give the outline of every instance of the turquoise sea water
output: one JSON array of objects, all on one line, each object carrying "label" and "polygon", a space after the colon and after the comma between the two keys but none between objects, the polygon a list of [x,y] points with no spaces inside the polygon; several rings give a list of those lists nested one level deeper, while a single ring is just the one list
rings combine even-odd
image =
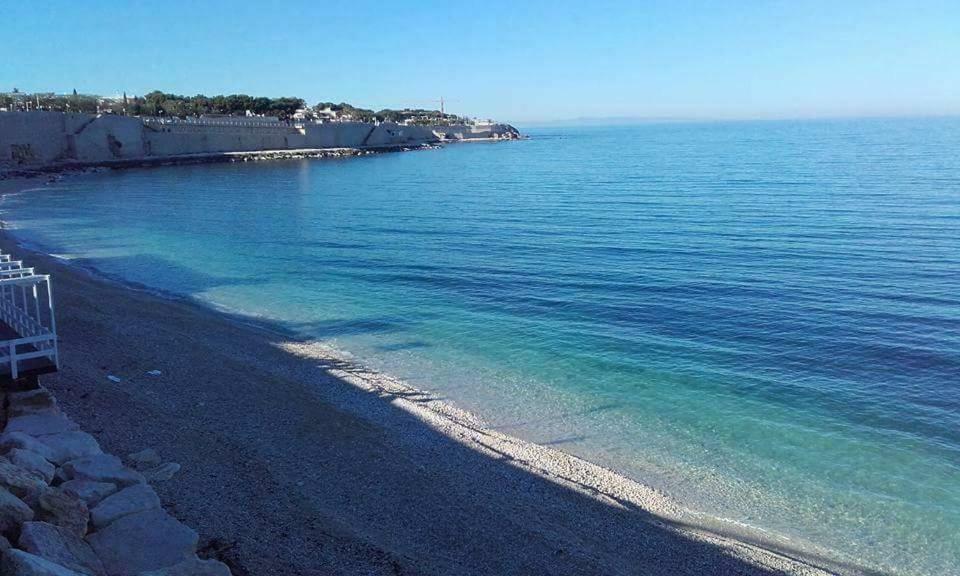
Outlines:
[{"label": "turquoise sea water", "polygon": [[341,160],[308,160],[130,170],[69,179],[36,192],[7,196],[0,207],[21,237],[118,277],[267,319],[349,351],[361,360],[479,413],[494,427],[586,457],[662,489],[695,509],[764,530],[788,546],[825,547],[847,560],[897,574],[959,574],[960,561],[960,119],[928,119],[642,125],[631,127],[530,129],[530,141],[452,146],[447,149]]}]

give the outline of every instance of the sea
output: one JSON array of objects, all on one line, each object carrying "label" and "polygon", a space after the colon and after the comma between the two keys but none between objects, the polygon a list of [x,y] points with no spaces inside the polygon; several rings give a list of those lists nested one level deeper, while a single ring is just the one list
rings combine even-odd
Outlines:
[{"label": "sea", "polygon": [[438,149],[339,159],[312,159],[131,169],[75,177],[2,198],[2,217],[21,239],[107,275],[269,323],[338,348],[365,365],[397,376],[477,414],[492,428],[586,458],[663,491],[693,511],[763,534],[789,548],[809,550],[883,574],[960,574],[960,118],[671,123],[577,127],[521,127],[528,140],[451,145]]}]

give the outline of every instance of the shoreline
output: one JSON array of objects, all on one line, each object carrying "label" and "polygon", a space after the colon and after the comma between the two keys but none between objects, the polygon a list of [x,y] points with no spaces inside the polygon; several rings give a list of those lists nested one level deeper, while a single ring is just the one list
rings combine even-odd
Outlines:
[{"label": "shoreline", "polygon": [[[142,377],[122,376],[124,384],[106,382],[104,370],[163,363],[165,354],[185,339],[194,347],[202,344],[184,333],[216,333],[233,342],[225,351],[214,345],[210,348],[224,364],[238,364],[238,372],[253,374],[246,391],[255,393],[263,386],[258,377],[290,386],[268,392],[289,400],[295,397],[324,413],[343,417],[337,428],[388,439],[404,457],[394,464],[406,474],[440,475],[428,466],[410,467],[424,456],[449,480],[483,481],[465,473],[482,469],[495,473],[488,491],[509,493],[518,485],[536,484],[539,497],[475,502],[485,513],[512,514],[520,507],[543,525],[508,526],[538,533],[533,544],[514,542],[516,555],[549,560],[528,547],[562,540],[562,573],[627,573],[641,565],[646,573],[700,573],[730,561],[740,573],[823,574],[823,568],[846,575],[869,572],[805,551],[792,550],[774,541],[716,518],[712,523],[650,487],[577,457],[484,428],[481,419],[394,378],[367,369],[323,344],[296,339],[269,323],[218,310],[181,295],[166,295],[116,279],[25,246],[8,229],[0,232],[0,245],[54,275],[59,310],[65,370],[46,382],[83,425],[107,434],[104,444],[124,450],[132,430],[122,414],[126,402],[141,406],[149,413],[170,415],[158,390],[143,397],[125,383]],[[442,541],[450,535],[432,533],[421,556],[406,553],[410,545],[388,544],[399,537],[394,533],[370,535],[378,529],[357,521],[365,514],[352,514],[348,504],[342,515],[328,510],[334,525],[347,530],[347,549],[362,541],[358,566],[369,560],[377,569],[398,564],[415,574],[464,570],[465,564],[446,565],[432,556],[453,554]],[[216,522],[188,502],[184,507],[179,500],[209,497],[209,483],[186,473],[171,493],[163,493],[206,537],[231,539],[237,530],[209,530]],[[231,426],[203,400],[185,421],[221,429]],[[233,564],[250,573],[272,573],[250,568],[250,542],[241,535],[234,548]],[[411,506],[428,515],[449,515],[447,496],[442,503],[416,500]],[[211,365],[204,382],[229,393],[230,375]],[[160,449],[181,461],[191,461],[187,437]],[[356,450],[371,461],[358,463],[363,468],[376,467],[392,457],[360,445]],[[599,541],[583,542],[593,535],[577,533],[586,517],[594,528],[614,529]],[[132,351],[97,350],[98,345],[118,335],[131,344]],[[198,388],[176,389],[180,396],[173,405],[189,404],[194,397],[207,395]],[[5,181],[0,194],[35,187],[36,181]],[[490,543],[499,540],[503,527],[476,527]],[[553,522],[543,522],[535,508],[551,508]],[[473,566],[477,573],[496,573],[496,562],[487,567]],[[320,563],[334,570],[354,568],[354,564]],[[241,351],[255,349],[270,358],[250,357]],[[149,310],[150,322],[137,318],[136,310]],[[233,470],[246,464],[227,457]],[[500,565],[500,571],[518,569],[519,564]],[[346,450],[335,441],[329,448],[338,453]],[[94,304],[94,312],[72,304]],[[421,570],[423,561],[440,571]],[[286,449],[276,458],[293,459]],[[647,541],[644,551],[629,547]],[[192,461],[204,461],[205,454],[196,454]],[[104,413],[118,417],[99,421]],[[329,441],[322,434],[311,439]],[[382,484],[369,489],[383,492]],[[300,489],[305,480],[292,482]],[[352,445],[350,435],[341,442]]]}]

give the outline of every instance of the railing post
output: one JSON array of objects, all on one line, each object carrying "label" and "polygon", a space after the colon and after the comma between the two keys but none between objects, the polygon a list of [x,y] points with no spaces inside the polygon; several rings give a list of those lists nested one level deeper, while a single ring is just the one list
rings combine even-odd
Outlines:
[{"label": "railing post", "polygon": [[11,367],[11,373],[12,379],[16,380],[18,377],[18,369],[16,355],[16,345],[14,341],[11,341],[9,345],[9,355]]}]

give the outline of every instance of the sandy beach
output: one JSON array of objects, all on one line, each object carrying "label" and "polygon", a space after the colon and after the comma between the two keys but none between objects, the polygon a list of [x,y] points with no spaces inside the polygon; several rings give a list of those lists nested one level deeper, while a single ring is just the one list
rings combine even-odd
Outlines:
[{"label": "sandy beach", "polygon": [[[485,429],[479,419],[396,380],[353,364],[335,351],[188,301],[166,298],[107,280],[58,259],[24,249],[4,232],[0,247],[54,277],[63,370],[44,379],[66,412],[97,437],[105,449],[121,455],[150,447],[183,466],[181,474],[157,488],[165,506],[178,518],[199,530],[207,554],[225,561],[237,575],[402,574],[814,574],[859,572],[767,542],[749,542],[695,527],[692,516],[667,497],[615,473],[566,454]],[[37,180],[0,182],[0,193],[42,184]]]}]

